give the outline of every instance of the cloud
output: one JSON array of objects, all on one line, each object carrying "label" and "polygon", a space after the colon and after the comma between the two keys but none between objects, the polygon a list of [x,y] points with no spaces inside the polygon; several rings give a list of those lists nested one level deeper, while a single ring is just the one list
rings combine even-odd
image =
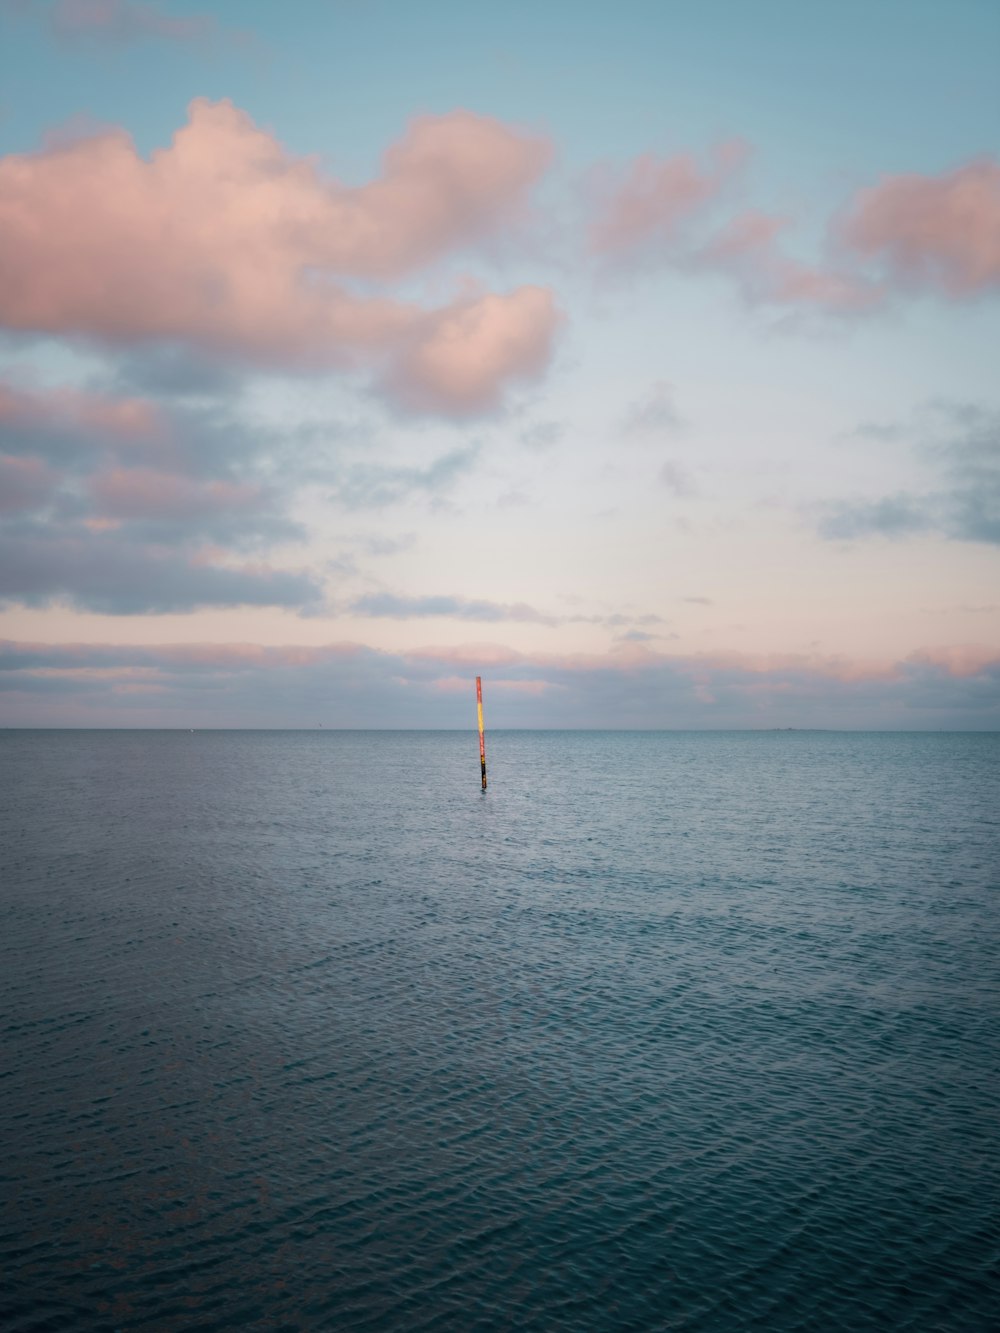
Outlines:
[{"label": "cloud", "polygon": [[535,422],[523,429],[520,437],[522,442],[526,447],[540,451],[551,448],[563,438],[566,428],[563,423],[551,420]]},{"label": "cloud", "polygon": [[127,614],[231,605],[277,605],[311,612],[322,602],[322,585],[313,573],[276,568],[262,553],[276,544],[301,540],[305,533],[287,514],[295,482],[277,471],[271,457],[277,446],[269,436],[217,411],[188,406],[167,408],[145,399],[116,397],[73,389],[40,390],[0,384],[0,600],[38,606],[61,600],[87,610]]},{"label": "cloud", "polygon": [[941,496],[946,533],[955,539],[1000,544],[1000,411],[984,409],[974,405],[956,405],[940,404],[937,413],[952,424],[957,433],[951,438],[929,447],[931,459],[943,468],[947,485]]},{"label": "cloud", "polygon": [[906,537],[933,527],[933,520],[925,500],[904,494],[898,494],[872,501],[839,501],[827,506],[819,525],[820,535],[832,540],[851,540],[873,535],[895,538]]},{"label": "cloud", "polygon": [[262,49],[251,31],[222,25],[216,15],[196,12],[179,15],[168,13],[168,4],[147,0],[0,0],[0,18],[28,19],[37,22],[45,33],[62,47],[106,55],[109,51],[131,56],[137,47],[151,44],[174,45],[199,54],[214,53],[227,49],[259,54]]},{"label": "cloud", "polygon": [[877,185],[860,191],[827,223],[825,239],[814,262],[804,262],[788,254],[787,239],[793,219],[758,209],[745,209],[716,224],[712,221],[726,188],[742,167],[747,148],[737,143],[717,149],[708,167],[700,167],[688,153],[665,159],[643,154],[616,176],[605,170],[596,191],[589,236],[591,253],[617,265],[652,262],[670,265],[689,273],[723,273],[736,282],[746,301],[794,310],[856,316],[880,308],[893,297],[917,290],[935,291],[954,300],[972,297],[1000,288],[1000,160],[986,156],[936,176],[911,173],[884,177]]},{"label": "cloud", "polygon": [[654,263],[667,264],[688,273],[722,273],[734,280],[750,303],[828,312],[857,313],[878,305],[885,298],[881,283],[843,263],[834,264],[827,254],[818,264],[805,264],[786,255],[781,238],[790,226],[790,219],[757,210],[745,210],[718,224],[713,219],[730,185],[740,175],[750,152],[744,141],[732,141],[715,148],[708,165],[702,168],[689,153],[663,159],[647,154],[636,159],[617,176],[605,170],[596,188],[590,235],[591,252],[618,267]]},{"label": "cloud", "polygon": [[718,197],[723,188],[741,168],[747,156],[747,146],[737,140],[715,147],[707,166],[702,166],[689,154],[661,157],[648,153],[638,156],[620,173],[606,168],[591,179],[594,215],[589,234],[590,252],[611,259],[633,261],[665,254],[678,244],[682,225]]},{"label": "cloud", "polygon": [[337,367],[370,371],[411,410],[464,414],[496,407],[509,383],[541,373],[547,363],[558,320],[551,291],[530,285],[507,293],[467,293],[442,308],[429,309],[382,294],[358,294],[351,284],[392,280],[470,245],[514,219],[551,157],[549,143],[468,111],[417,118],[384,156],[381,176],[357,188],[323,176],[313,161],[293,156],[233,104],[196,99],[171,144],[144,160],[124,130],[100,132],[32,154],[0,158],[0,322],[15,331],[88,336],[113,344],[190,345],[250,364],[313,370]]},{"label": "cloud", "polygon": [[622,642],[631,643],[646,643],[653,642],[658,636],[649,633],[638,629],[633,629],[625,632],[619,636]]},{"label": "cloud", "polygon": [[220,409],[176,404],[170,406],[137,396],[123,397],[72,388],[32,388],[0,382],[0,448],[13,455],[42,462],[57,470],[60,487],[60,516],[164,521],[186,516],[200,521],[212,513],[273,513],[279,492],[265,455],[275,440]]},{"label": "cloud", "polygon": [[[899,539],[923,532],[936,532],[952,540],[1000,545],[1000,412],[971,404],[933,403],[910,429],[915,441],[911,448],[915,460],[931,466],[938,474],[938,486],[923,491],[870,498],[843,499],[821,507],[817,529],[823,537],[838,540],[852,540],[875,536]],[[895,429],[879,433],[890,440],[899,437]]]},{"label": "cloud", "polygon": [[697,494],[697,486],[689,470],[674,462],[668,460],[661,465],[658,475],[660,482],[677,498],[689,498]]},{"label": "cloud", "polygon": [[438,617],[494,623],[505,622],[533,623],[552,627],[568,624],[592,624],[612,628],[627,626],[663,624],[662,618],[654,614],[628,614],[622,613],[553,615],[525,603],[504,603],[483,599],[472,599],[446,594],[413,597],[384,593],[363,595],[349,606],[352,612],[366,616],[402,619]]},{"label": "cloud", "polygon": [[374,617],[407,618],[439,617],[488,622],[512,621],[553,625],[558,624],[558,619],[524,603],[509,604],[447,595],[408,597],[384,593],[363,595],[351,604],[350,610],[356,614]]},{"label": "cloud", "polygon": [[911,655],[909,663],[918,667],[927,667],[945,670],[951,677],[969,679],[980,676],[996,669],[998,657],[996,650],[980,645],[957,645],[922,649]]},{"label": "cloud", "polygon": [[95,474],[88,488],[97,517],[115,520],[190,520],[201,516],[234,513],[242,518],[261,509],[265,491],[260,484],[232,481],[200,482],[188,477],[145,469],[117,468]]},{"label": "cloud", "polygon": [[76,608],[107,614],[164,613],[224,606],[282,606],[295,609],[318,610],[322,600],[322,586],[307,573],[279,570],[264,564],[230,566],[164,545],[136,542],[113,532],[75,531],[73,535],[56,536],[48,528],[35,527],[0,535],[0,602],[15,601],[28,606],[42,606],[65,600]]},{"label": "cloud", "polygon": [[[149,291],[163,299],[175,278],[185,285],[169,310],[149,316],[156,322],[182,321],[188,312],[203,313],[212,301],[284,304],[300,268],[371,278],[396,277],[488,234],[515,215],[551,158],[546,141],[516,132],[494,119],[464,111],[415,118],[403,138],[385,153],[381,178],[353,188],[321,175],[312,160],[292,157],[274,137],[226,99],[215,103],[199,98],[190,103],[188,123],[146,162],[123,130],[109,130],[38,154],[6,157],[0,164],[0,178],[9,194],[4,236],[26,260],[60,259],[59,270],[34,297],[23,279],[8,301],[25,322],[44,315],[75,328],[114,335],[117,320],[132,319],[143,332],[138,306]],[[118,292],[117,308],[101,315],[93,291],[108,275],[121,281],[127,273],[143,281],[142,295]],[[72,205],[76,226],[68,233],[53,221],[38,227],[44,203]],[[33,230],[17,215],[20,207],[38,208]],[[89,276],[78,267],[85,254],[99,267]],[[167,266],[167,273],[147,273],[153,261]],[[57,255],[60,237],[68,253]],[[255,283],[253,266],[263,267]]]},{"label": "cloud", "polygon": [[116,397],[69,387],[38,392],[0,381],[0,439],[26,434],[37,444],[44,438],[54,440],[68,436],[84,439],[111,439],[124,440],[154,436],[161,425],[159,409],[150,401],[134,397]]},{"label": "cloud", "polygon": [[55,34],[63,38],[79,39],[88,38],[124,45],[148,38],[156,38],[185,43],[200,41],[214,34],[217,28],[216,20],[207,16],[169,17],[160,6],[140,0],[57,0],[49,9],[49,21]]},{"label": "cloud", "polygon": [[676,408],[672,387],[664,380],[658,380],[635,402],[627,410],[622,428],[626,435],[634,436],[672,434],[682,429],[685,423]]},{"label": "cloud", "polygon": [[416,533],[409,531],[401,534],[397,537],[392,537],[376,534],[359,534],[354,539],[355,543],[361,551],[370,556],[378,557],[395,555],[412,549],[417,543]]},{"label": "cloud", "polygon": [[455,415],[471,415],[498,408],[507,380],[538,378],[548,364],[559,317],[549,290],[526,286],[506,296],[486,295],[459,303],[428,318],[418,327],[415,337],[404,344],[386,380],[394,400],[406,409]]},{"label": "cloud", "polygon": [[725,273],[736,281],[745,299],[753,304],[764,304],[845,314],[856,314],[875,308],[883,302],[886,294],[883,286],[869,277],[842,266],[836,267],[826,258],[817,265],[804,264],[788,256],[782,249],[781,240],[791,223],[791,219],[748,210],[734,217],[690,255],[689,263],[696,270]]},{"label": "cloud", "polygon": [[380,652],[357,644],[266,647],[250,644],[137,646],[98,644],[58,645],[0,642],[0,718],[4,725],[338,726],[354,727],[445,726],[474,732],[474,676],[483,674],[491,727],[748,727],[829,726],[873,728],[991,728],[1000,723],[1000,653],[980,645],[923,650],[901,660],[871,663],[807,657],[750,657],[738,654],[676,655],[655,652],[638,642],[624,643],[605,655],[522,654],[495,644],[405,653]]},{"label": "cloud", "polygon": [[117,348],[110,386],[120,394],[136,393],[155,397],[216,398],[238,394],[246,375],[243,369],[202,350],[182,345],[144,344],[136,347]]},{"label": "cloud", "polygon": [[40,459],[7,457],[0,455],[0,515],[32,510],[42,507],[51,497],[58,483],[58,476]]},{"label": "cloud", "polygon": [[780,244],[791,219],[751,210],[734,217],[692,257],[700,268],[727,272],[738,281],[747,299],[757,302],[855,315],[877,308],[894,296],[917,290],[932,290],[956,300],[975,296],[1000,287],[1000,161],[986,156],[936,176],[913,174],[887,176],[875,186],[858,192],[839,217],[830,221],[825,250],[817,264],[804,264],[785,255]]},{"label": "cloud", "polygon": [[984,157],[937,176],[910,174],[889,176],[857,196],[839,227],[841,242],[867,260],[879,263],[899,286],[933,288],[956,300],[1000,287],[1000,163],[994,158]]},{"label": "cloud", "polygon": [[439,499],[474,465],[479,453],[477,444],[449,451],[425,467],[411,467],[365,462],[344,465],[339,471],[335,488],[330,498],[349,509],[381,508],[420,493]]}]

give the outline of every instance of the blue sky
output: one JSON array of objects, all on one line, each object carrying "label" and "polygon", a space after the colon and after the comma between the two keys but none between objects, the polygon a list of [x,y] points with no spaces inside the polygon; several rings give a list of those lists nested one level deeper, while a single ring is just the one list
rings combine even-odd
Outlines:
[{"label": "blue sky", "polygon": [[500,10],[451,3],[147,4],[132,0],[8,0],[0,5],[0,402],[2,722],[7,725],[467,725],[469,681],[482,673],[493,725],[990,727],[1000,718],[1000,167],[999,10],[991,4],[507,4]]}]

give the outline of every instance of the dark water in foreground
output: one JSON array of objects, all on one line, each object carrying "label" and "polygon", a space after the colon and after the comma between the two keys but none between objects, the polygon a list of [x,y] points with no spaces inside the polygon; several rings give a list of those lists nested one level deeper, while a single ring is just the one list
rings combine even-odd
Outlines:
[{"label": "dark water in foreground", "polygon": [[0,1328],[10,1329],[981,1330],[996,1328],[1000,1253],[998,1103],[1000,1055],[1000,735],[498,733],[489,738],[490,792],[480,793],[475,733],[140,733],[0,732],[2,896],[0,900]]}]

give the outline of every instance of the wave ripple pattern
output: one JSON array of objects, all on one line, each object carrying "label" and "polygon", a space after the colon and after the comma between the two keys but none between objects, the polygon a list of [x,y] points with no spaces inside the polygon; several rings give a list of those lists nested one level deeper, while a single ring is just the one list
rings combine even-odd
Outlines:
[{"label": "wave ripple pattern", "polygon": [[0,944],[0,1326],[8,1333],[102,1329],[421,1330],[975,1330],[996,1327],[1000,1181],[997,1122],[1000,839],[1000,735],[799,733],[492,733],[489,792],[481,793],[476,736],[470,733],[0,732],[2,890]]}]

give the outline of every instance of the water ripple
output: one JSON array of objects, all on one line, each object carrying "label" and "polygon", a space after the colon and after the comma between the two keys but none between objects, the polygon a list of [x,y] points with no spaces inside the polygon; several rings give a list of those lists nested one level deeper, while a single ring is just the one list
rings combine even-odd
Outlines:
[{"label": "water ripple", "polygon": [[722,1330],[992,1330],[1000,1249],[1000,1150],[996,1133],[1000,972],[1000,738],[992,736],[497,734],[491,748],[491,791],[479,793],[474,735],[282,733],[0,733],[4,780],[0,954],[1,1326],[6,1330],[189,1329]]}]

